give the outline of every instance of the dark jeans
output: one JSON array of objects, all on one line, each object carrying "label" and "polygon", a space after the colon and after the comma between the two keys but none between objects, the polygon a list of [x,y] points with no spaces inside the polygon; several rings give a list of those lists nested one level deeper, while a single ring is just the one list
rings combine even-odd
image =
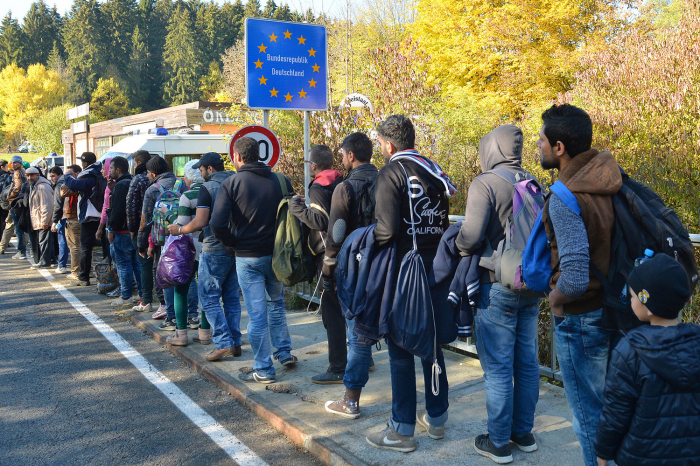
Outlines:
[{"label": "dark jeans", "polygon": [[26,241],[25,234],[21,227],[19,223],[19,216],[15,209],[11,209],[10,214],[13,221],[14,222],[15,234],[17,241],[17,246],[18,252],[22,255],[27,255],[26,246]]},{"label": "dark jeans", "polygon": [[141,296],[143,304],[149,304],[153,302],[154,274],[153,276],[154,261],[153,257],[146,256],[146,258],[140,257],[142,256],[138,254],[137,239],[132,237],[132,244],[137,253],[137,258],[140,266],[141,280]]},{"label": "dark jeans", "polygon": [[[415,428],[417,395],[416,388],[415,359],[412,354],[396,345],[389,337],[387,342],[390,359],[392,394],[392,423],[394,428],[400,435],[413,436]],[[439,395],[434,395],[431,388],[432,360],[428,359],[421,360],[424,378],[426,406],[429,422],[432,426],[439,427],[443,426],[448,418],[448,384],[443,354],[441,349],[438,345],[437,352],[437,357],[441,372],[439,376]]]},{"label": "dark jeans", "polygon": [[0,235],[4,232],[7,216],[9,215],[9,211],[0,208]]},{"label": "dark jeans", "polygon": [[81,224],[80,245],[80,264],[79,281],[90,281],[90,275],[92,264],[93,248],[97,242],[95,235],[99,226],[99,221],[89,221]]},{"label": "dark jeans", "polygon": [[113,258],[117,266],[121,288],[121,298],[125,300],[130,299],[133,294],[133,286],[132,284],[135,278],[140,295],[141,288],[141,274],[137,257],[137,253],[133,246],[129,233],[119,233],[114,235],[113,248]]},{"label": "dark jeans", "polygon": [[[324,291],[321,298],[321,309],[322,321],[327,333],[330,371],[334,373],[344,373],[346,368],[347,362],[346,322],[343,316],[336,291]],[[317,261],[317,269],[319,276],[322,268],[323,255]]]},{"label": "dark jeans", "polygon": [[34,230],[31,232],[32,244],[34,248],[33,252],[34,256],[34,262],[44,267],[50,266],[53,254],[54,238],[54,234],[49,230]]}]

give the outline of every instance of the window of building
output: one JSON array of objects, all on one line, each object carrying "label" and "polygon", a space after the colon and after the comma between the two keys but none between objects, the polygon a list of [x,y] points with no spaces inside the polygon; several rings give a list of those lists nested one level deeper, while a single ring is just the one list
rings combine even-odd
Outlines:
[{"label": "window of building", "polygon": [[95,153],[98,158],[100,157],[109,150],[110,146],[109,137],[105,137],[103,138],[99,138],[95,139]]},{"label": "window of building", "polygon": [[113,136],[113,145],[126,138],[130,136],[128,135],[121,135],[117,136]]}]

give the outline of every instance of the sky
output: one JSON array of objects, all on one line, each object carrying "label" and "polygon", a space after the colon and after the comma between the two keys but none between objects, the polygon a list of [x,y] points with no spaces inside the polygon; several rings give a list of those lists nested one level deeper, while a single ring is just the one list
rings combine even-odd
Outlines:
[{"label": "sky", "polygon": [[[317,13],[324,12],[331,16],[340,16],[345,10],[347,0],[275,0],[279,4],[288,3],[291,9],[304,11],[311,7]],[[32,0],[0,0],[0,16],[3,17],[11,10],[13,18],[17,19],[21,22],[33,2]],[[69,10],[74,0],[45,0],[49,7],[56,5],[62,16]],[[261,0],[260,3],[264,6],[267,0]],[[215,0],[217,3],[222,4],[224,0]],[[352,3],[357,4],[358,0],[353,0]]]}]

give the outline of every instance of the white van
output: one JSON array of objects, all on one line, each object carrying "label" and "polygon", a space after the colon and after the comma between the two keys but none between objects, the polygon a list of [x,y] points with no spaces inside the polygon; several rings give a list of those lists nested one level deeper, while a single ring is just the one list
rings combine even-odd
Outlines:
[{"label": "white van", "polygon": [[129,162],[130,168],[133,174],[133,165],[132,154],[138,150],[145,150],[154,155],[158,155],[165,158],[170,168],[177,177],[184,177],[184,166],[190,160],[199,158],[206,152],[218,152],[224,160],[228,160],[230,136],[210,134],[206,131],[191,131],[184,133],[163,135],[149,134],[131,136],[120,141],[109,149],[98,161],[102,161],[118,156],[126,157]]}]

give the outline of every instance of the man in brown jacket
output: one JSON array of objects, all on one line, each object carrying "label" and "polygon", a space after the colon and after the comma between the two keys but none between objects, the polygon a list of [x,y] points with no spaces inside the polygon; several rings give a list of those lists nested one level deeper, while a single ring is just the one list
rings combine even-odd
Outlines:
[{"label": "man in brown jacket", "polygon": [[597,462],[594,446],[597,427],[603,403],[603,394],[609,355],[613,346],[611,342],[613,335],[602,327],[602,310],[603,292],[601,284],[593,275],[591,264],[606,275],[610,267],[614,214],[611,196],[622,188],[622,179],[619,167],[611,153],[592,148],[592,124],[587,112],[567,104],[549,107],[542,115],[543,123],[537,143],[540,153],[542,168],[559,170],[559,179],[576,198],[580,211],[576,212],[569,207],[553,192],[548,199],[543,212],[543,222],[551,241],[553,274],[549,299],[555,323],[556,349],[569,406],[574,415],[573,428],[581,446],[586,466],[595,466]]},{"label": "man in brown jacket", "polygon": [[9,160],[13,170],[13,185],[8,197],[8,201],[11,207],[10,212],[11,218],[14,224],[15,235],[17,239],[17,246],[18,252],[11,259],[26,259],[27,257],[25,233],[20,226],[18,211],[12,204],[20,194],[23,185],[26,181],[26,177],[21,156],[15,155]]},{"label": "man in brown jacket", "polygon": [[[65,221],[65,227],[66,241],[69,248],[71,260],[71,273],[66,277],[70,280],[78,280],[80,265],[80,243],[81,225],[78,218],[78,193],[74,192],[67,188],[64,183],[60,188],[60,196],[63,202],[62,217]],[[64,175],[70,175],[77,177],[82,170],[78,164],[67,167]]]},{"label": "man in brown jacket", "polygon": [[53,190],[49,181],[41,175],[39,170],[34,167],[30,167],[25,171],[31,188],[29,195],[29,206],[32,229],[34,249],[34,257],[36,264],[32,266],[33,269],[42,268],[50,268],[53,251],[53,237],[50,229],[53,210]]}]

